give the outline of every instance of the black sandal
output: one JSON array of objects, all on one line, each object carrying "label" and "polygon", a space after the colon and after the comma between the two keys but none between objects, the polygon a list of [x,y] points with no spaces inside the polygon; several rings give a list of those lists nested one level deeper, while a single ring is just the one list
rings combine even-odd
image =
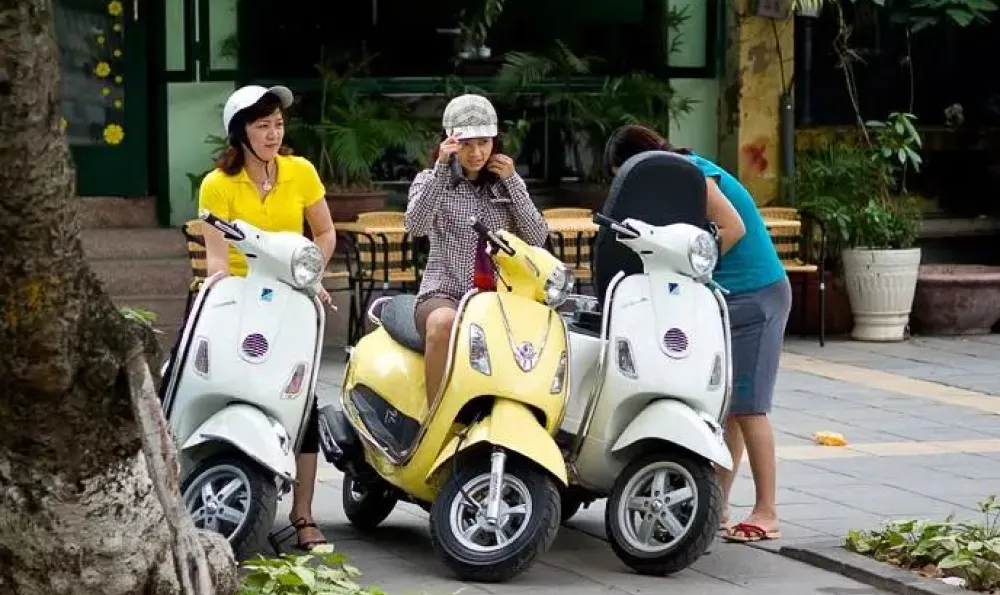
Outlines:
[{"label": "black sandal", "polygon": [[319,529],[318,525],[314,522],[309,522],[303,517],[301,517],[285,528],[268,536],[268,540],[276,555],[280,554],[279,545],[290,538],[293,531],[296,535],[297,541],[295,548],[301,551],[309,552],[318,545],[323,545],[330,542],[324,537],[303,542],[299,536],[299,532],[303,529],[308,528],[314,528]]}]

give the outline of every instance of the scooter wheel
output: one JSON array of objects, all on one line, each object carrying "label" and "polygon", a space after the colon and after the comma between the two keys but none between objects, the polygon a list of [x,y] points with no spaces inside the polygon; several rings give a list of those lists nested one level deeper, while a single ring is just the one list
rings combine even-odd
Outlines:
[{"label": "scooter wheel", "polygon": [[433,502],[430,513],[430,532],[433,545],[446,564],[460,580],[487,583],[505,582],[530,568],[540,555],[551,547],[560,526],[561,514],[560,494],[553,480],[546,474],[527,462],[511,457],[506,466],[503,485],[504,493],[497,526],[490,527],[478,510],[485,507],[490,481],[490,462],[481,460],[454,473],[447,481]]},{"label": "scooter wheel", "polygon": [[711,463],[676,449],[670,449],[649,454],[630,463],[618,477],[612,489],[605,511],[606,531],[613,551],[627,565],[640,574],[665,576],[687,568],[706,552],[718,529],[722,510],[721,489]]},{"label": "scooter wheel", "polygon": [[233,452],[225,452],[207,458],[198,464],[184,479],[180,489],[186,509],[191,516],[196,528],[216,532],[227,538],[238,561],[245,560],[265,550],[268,535],[274,524],[277,504],[277,487],[274,475],[256,463]]},{"label": "scooter wheel", "polygon": [[345,474],[342,489],[342,502],[345,515],[354,527],[363,530],[372,530],[387,518],[394,508],[398,500],[393,490],[384,484],[381,480],[376,478],[366,482],[359,481],[350,475]]}]

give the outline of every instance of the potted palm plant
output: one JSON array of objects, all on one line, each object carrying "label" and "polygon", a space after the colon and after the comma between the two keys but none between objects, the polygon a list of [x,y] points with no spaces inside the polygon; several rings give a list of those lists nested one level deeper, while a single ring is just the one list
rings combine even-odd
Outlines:
[{"label": "potted palm plant", "polygon": [[358,213],[385,209],[388,193],[373,178],[373,170],[389,149],[397,149],[420,159],[428,150],[431,132],[425,119],[411,118],[403,105],[394,99],[360,90],[355,76],[368,62],[357,62],[340,74],[332,67],[320,66],[321,86],[317,116],[313,122],[298,120],[292,125],[297,148],[314,162],[327,188],[326,200],[335,221],[354,221]]}]

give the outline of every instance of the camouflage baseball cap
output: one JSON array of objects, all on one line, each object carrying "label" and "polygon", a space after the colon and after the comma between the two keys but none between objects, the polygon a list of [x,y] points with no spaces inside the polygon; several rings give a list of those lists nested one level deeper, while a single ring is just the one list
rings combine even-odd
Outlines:
[{"label": "camouflage baseball cap", "polygon": [[459,135],[459,138],[490,138],[498,136],[498,119],[495,109],[488,99],[479,95],[471,94],[465,94],[452,99],[446,106],[442,119],[442,125],[447,135]]}]

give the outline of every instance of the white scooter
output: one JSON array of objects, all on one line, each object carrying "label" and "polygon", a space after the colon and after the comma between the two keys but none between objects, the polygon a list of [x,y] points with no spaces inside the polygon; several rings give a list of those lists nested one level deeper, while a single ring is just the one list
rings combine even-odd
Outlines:
[{"label": "white scooter", "polygon": [[199,218],[216,229],[249,260],[247,277],[214,275],[205,281],[194,301],[172,361],[164,377],[161,395],[165,414],[179,449],[183,500],[197,527],[226,535],[238,560],[261,551],[273,524],[279,493],[287,493],[296,478],[295,458],[314,402],[323,342],[325,311],[315,292],[321,278],[324,258],[318,246],[301,235],[287,232],[265,232],[239,219],[228,223],[203,210]]},{"label": "white scooter", "polygon": [[[665,575],[686,568],[704,554],[719,529],[722,500],[712,463],[731,470],[732,458],[724,443],[721,422],[727,411],[731,390],[730,345],[728,310],[720,288],[710,278],[719,256],[718,239],[705,230],[705,180],[699,170],[682,157],[657,151],[633,157],[618,172],[603,214],[596,214],[593,221],[601,226],[596,247],[595,277],[599,299],[576,295],[576,310],[567,317],[570,334],[571,372],[570,401],[560,430],[572,484],[563,494],[563,519],[568,520],[583,504],[606,496],[605,530],[616,555],[631,568],[643,574]],[[652,225],[632,217],[619,221],[605,215],[618,212],[643,214],[663,225]]]}]

